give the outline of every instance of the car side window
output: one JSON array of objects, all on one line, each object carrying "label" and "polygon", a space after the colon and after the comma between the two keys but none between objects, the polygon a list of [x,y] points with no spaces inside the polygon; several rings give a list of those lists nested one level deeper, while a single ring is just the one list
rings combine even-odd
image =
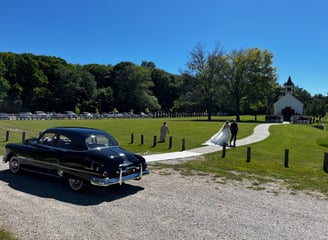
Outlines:
[{"label": "car side window", "polygon": [[60,135],[52,133],[45,133],[39,138],[38,143],[43,145],[55,147],[59,148],[70,149],[71,147],[71,139],[63,135]]},{"label": "car side window", "polygon": [[71,139],[66,136],[62,135],[58,135],[57,138],[56,144],[55,146],[60,148],[71,149],[71,143],[72,143]]},{"label": "car side window", "polygon": [[45,133],[39,138],[38,143],[43,144],[41,145],[53,146],[55,145],[56,135],[53,133]]},{"label": "car side window", "polygon": [[90,135],[90,136],[86,138],[85,142],[89,149],[92,149],[100,147],[107,147],[111,145],[108,138],[106,136],[100,135]]}]

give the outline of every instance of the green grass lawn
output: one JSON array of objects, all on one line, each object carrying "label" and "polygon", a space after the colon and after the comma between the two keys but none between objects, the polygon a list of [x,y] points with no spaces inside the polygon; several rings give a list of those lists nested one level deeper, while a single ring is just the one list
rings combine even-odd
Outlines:
[{"label": "green grass lawn", "polygon": [[[232,119],[232,117],[216,117],[210,122],[203,118],[182,118],[160,119],[111,119],[89,120],[43,120],[21,121],[0,121],[0,154],[4,154],[4,148],[6,135],[6,131],[10,130],[9,142],[22,142],[22,131],[26,132],[26,138],[33,136],[37,136],[39,132],[46,128],[58,126],[69,126],[92,127],[102,129],[112,134],[123,148],[137,153],[144,154],[165,152],[182,151],[182,139],[185,139],[185,148],[190,149],[201,146],[201,144],[210,138],[222,125],[226,119]],[[253,117],[245,116],[245,122],[240,123],[240,131],[237,136],[241,138],[253,133],[253,128],[259,123],[249,121]],[[165,120],[168,124],[170,132],[166,139],[166,143],[162,143],[154,145],[154,135],[159,141],[159,133],[161,125]],[[172,137],[172,148],[169,150],[169,137]],[[131,134],[133,134],[134,141],[131,145]],[[141,144],[141,137],[143,134],[143,144]],[[12,131],[14,130],[21,130],[19,131]]]},{"label": "green grass lawn", "polygon": [[5,230],[1,229],[0,230],[0,239],[3,240],[15,240],[18,238],[13,237],[13,234]]},{"label": "green grass lawn", "polygon": [[[324,153],[328,151],[328,135],[326,130],[319,129],[312,125],[292,124],[282,124],[270,126],[270,137],[263,141],[246,146],[242,146],[228,150],[225,159],[220,152],[206,155],[200,159],[172,166],[160,164],[152,164],[151,167],[170,167],[178,169],[186,173],[196,171],[208,173],[221,177],[239,180],[246,178],[255,182],[257,186],[263,182],[280,180],[292,189],[299,190],[320,191],[328,196],[328,174],[323,171],[323,165]],[[0,130],[0,154],[4,154],[5,138],[5,131],[10,129],[10,142],[20,142],[22,138],[22,131],[26,132],[26,137],[35,136],[43,129],[56,126],[76,126],[100,128],[109,132],[116,138],[122,147],[134,152],[142,154],[147,154],[176,151],[181,151],[183,138],[186,142],[186,150],[198,147],[215,133],[222,125],[227,118],[232,121],[233,117],[216,117],[210,122],[204,118],[183,118],[161,119],[112,119],[90,120],[57,120],[25,121],[0,121],[0,127],[4,130]],[[255,126],[264,122],[264,116],[259,116],[255,122],[253,116],[242,116],[239,125],[238,139],[240,139],[252,134]],[[168,137],[172,136],[173,144],[172,149],[168,149],[168,142],[153,146],[153,136],[159,137],[159,130],[164,120],[168,123],[170,130]],[[251,147],[251,161],[247,164],[246,159],[247,147]],[[287,169],[284,164],[286,148],[289,152]],[[131,134],[134,134],[134,143],[131,144]],[[141,135],[144,135],[144,144],[141,145]]]},{"label": "green grass lawn", "polygon": [[[327,143],[327,132],[314,127],[311,125],[289,124],[283,125],[275,125],[270,127],[270,137],[261,142],[235,148],[227,150],[226,156],[223,159],[221,153],[214,153],[206,155],[204,159],[186,162],[179,165],[169,166],[182,171],[189,173],[195,170],[213,174],[219,177],[225,177],[230,179],[241,180],[246,178],[254,182],[254,187],[259,188],[260,183],[270,182],[278,180],[293,190],[299,190],[318,191],[328,196],[328,174],[323,171],[323,167],[324,153],[328,151],[327,145],[321,146],[322,142]],[[288,167],[285,167],[285,150],[288,149]],[[250,162],[247,162],[247,148],[250,147]]]}]

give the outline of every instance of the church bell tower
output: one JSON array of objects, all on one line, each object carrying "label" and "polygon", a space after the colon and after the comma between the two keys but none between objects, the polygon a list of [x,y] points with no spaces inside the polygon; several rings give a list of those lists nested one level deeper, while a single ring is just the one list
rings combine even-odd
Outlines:
[{"label": "church bell tower", "polygon": [[290,75],[286,83],[284,84],[285,88],[285,94],[292,94],[293,89],[294,87],[294,83],[292,81]]}]

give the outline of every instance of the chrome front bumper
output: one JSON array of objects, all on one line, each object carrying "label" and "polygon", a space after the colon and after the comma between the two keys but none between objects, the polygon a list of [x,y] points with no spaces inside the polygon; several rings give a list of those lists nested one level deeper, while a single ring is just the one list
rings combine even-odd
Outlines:
[{"label": "chrome front bumper", "polygon": [[143,175],[147,175],[151,172],[147,169],[143,170],[142,166],[141,168],[140,166],[140,171],[136,172],[123,176],[124,170],[121,168],[120,167],[119,177],[113,178],[102,178],[92,177],[91,180],[91,184],[93,185],[105,187],[108,186],[115,184],[120,184],[120,186],[123,182],[131,180],[139,180],[141,179]]}]

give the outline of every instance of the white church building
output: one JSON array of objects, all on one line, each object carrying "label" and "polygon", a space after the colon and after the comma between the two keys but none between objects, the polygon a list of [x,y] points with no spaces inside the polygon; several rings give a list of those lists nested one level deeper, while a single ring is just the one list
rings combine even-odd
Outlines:
[{"label": "white church building", "polygon": [[284,96],[275,103],[274,104],[274,115],[279,115],[283,117],[283,121],[292,121],[295,115],[296,116],[300,116],[304,114],[304,105],[302,102],[292,95],[292,92],[294,84],[293,83],[290,76],[289,75],[288,81],[284,84],[285,88],[285,96]]}]

